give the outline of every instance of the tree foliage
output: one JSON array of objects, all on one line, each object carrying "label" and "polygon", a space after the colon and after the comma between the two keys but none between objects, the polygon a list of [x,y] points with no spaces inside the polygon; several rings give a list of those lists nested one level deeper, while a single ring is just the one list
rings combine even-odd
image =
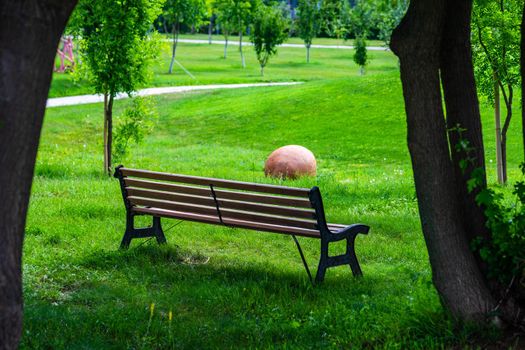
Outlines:
[{"label": "tree foliage", "polygon": [[[507,179],[506,151],[507,135],[513,113],[514,89],[518,86],[520,79],[520,34],[521,12],[523,4],[523,0],[503,0],[497,1],[479,0],[475,2],[472,21],[474,32],[472,38],[476,78],[478,90],[482,95],[486,96],[491,104],[496,107],[496,112],[497,146],[497,152],[498,178],[500,182],[505,183]],[[499,109],[500,91],[502,94],[506,109],[506,115],[500,131],[499,118]]]},{"label": "tree foliage", "polygon": [[298,5],[297,12],[296,26],[298,30],[299,37],[303,40],[307,49],[307,62],[309,62],[309,51],[313,40],[318,34],[320,30],[320,9],[317,1],[313,0],[300,0]]},{"label": "tree foliage", "polygon": [[273,6],[261,5],[255,15],[253,21],[253,27],[251,33],[251,39],[253,43],[255,52],[261,68],[261,75],[264,75],[264,69],[267,64],[270,57],[277,53],[277,46],[283,43],[288,37],[287,32],[289,28],[289,22],[283,15],[281,10]]},{"label": "tree foliage", "polygon": [[367,54],[366,41],[364,37],[357,37],[354,42],[355,50],[355,52],[353,56],[353,59],[356,64],[360,66],[360,71],[362,76],[364,74],[364,70],[369,61],[369,58]]}]

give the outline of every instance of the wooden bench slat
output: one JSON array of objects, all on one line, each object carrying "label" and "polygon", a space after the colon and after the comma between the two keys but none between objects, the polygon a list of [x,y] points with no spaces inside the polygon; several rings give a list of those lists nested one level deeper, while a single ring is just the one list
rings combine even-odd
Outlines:
[{"label": "wooden bench slat", "polygon": [[[304,219],[298,219],[281,217],[252,213],[239,211],[228,209],[221,209],[220,211],[223,219],[227,218],[251,221],[271,224],[275,225],[299,227],[316,230],[317,225],[316,221],[308,221]],[[214,215],[218,216],[217,211],[215,206],[204,206],[160,200],[129,196],[128,199],[133,205],[138,205],[163,209],[214,216]]]},{"label": "wooden bench slat", "polygon": [[[275,196],[269,195],[263,195],[251,193],[230,191],[216,189],[215,192],[218,198],[243,201],[247,202],[286,206],[293,207],[308,208],[312,208],[310,201],[307,199]],[[211,196],[211,190],[208,188],[171,184],[131,178],[125,178],[124,181],[127,187],[133,187],[179,193],[195,195],[208,197]]]},{"label": "wooden bench slat", "polygon": [[303,188],[295,188],[273,185],[244,182],[212,178],[193,176],[166,173],[143,170],[124,168],[120,168],[120,170],[124,176],[143,178],[165,181],[194,184],[207,186],[212,185],[216,187],[250,191],[277,194],[298,197],[308,197],[310,190]]},{"label": "wooden bench slat", "polygon": [[[292,234],[305,237],[314,238],[320,238],[320,234],[319,231],[296,227],[282,226],[257,222],[253,222],[241,220],[231,219],[223,219],[224,224],[233,227],[240,228],[285,234]],[[147,214],[155,216],[171,218],[219,225],[223,225],[217,216],[212,216],[189,213],[155,208],[134,208],[134,211],[138,213]]]},{"label": "wooden bench slat", "polygon": [[[245,211],[299,218],[314,219],[316,218],[314,209],[303,209],[278,206],[271,206],[263,204],[257,204],[246,202],[228,200],[219,198],[216,199],[221,209],[235,209]],[[207,197],[203,196],[199,196],[156,191],[132,188],[127,188],[128,196],[159,199],[177,202],[209,206],[215,207],[215,202],[210,193]]]}]

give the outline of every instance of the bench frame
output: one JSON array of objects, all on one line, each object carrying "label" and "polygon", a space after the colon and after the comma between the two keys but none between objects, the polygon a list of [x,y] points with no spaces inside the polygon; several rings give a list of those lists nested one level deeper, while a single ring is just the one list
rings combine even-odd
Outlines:
[{"label": "bench frame", "polygon": [[[354,276],[362,276],[362,272],[355,251],[355,240],[358,234],[368,234],[370,227],[362,224],[355,224],[347,226],[341,225],[337,225],[341,229],[334,231],[329,229],[325,217],[325,213],[322,199],[319,187],[315,186],[309,190],[308,196],[317,218],[317,226],[320,233],[319,239],[321,243],[320,258],[315,279],[316,284],[324,281],[325,273],[328,268],[344,265],[349,265]],[[156,238],[158,244],[164,244],[167,242],[161,223],[161,216],[156,216],[151,214],[141,213],[133,211],[133,206],[128,199],[128,195],[124,178],[125,177],[120,169],[124,167],[120,164],[115,170],[114,177],[119,180],[122,195],[126,210],[126,229],[120,247],[122,249],[127,249],[134,238]],[[335,256],[329,256],[329,243],[336,242],[346,239],[346,253]],[[134,218],[141,215],[152,215],[152,225],[148,227],[136,228]],[[311,282],[313,282],[311,273],[298,240],[294,234],[287,232],[282,233],[291,235],[295,242],[306,270]],[[221,217],[219,203],[215,200],[217,207],[218,216]],[[220,226],[232,227],[222,222],[221,218]],[[210,185],[213,194],[213,185]]]}]

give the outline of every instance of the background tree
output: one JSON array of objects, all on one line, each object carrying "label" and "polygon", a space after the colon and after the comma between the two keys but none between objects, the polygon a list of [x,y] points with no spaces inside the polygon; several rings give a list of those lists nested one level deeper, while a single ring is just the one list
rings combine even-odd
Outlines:
[{"label": "background tree", "polygon": [[[432,268],[433,281],[444,305],[456,318],[483,323],[487,320],[502,320],[509,324],[523,324],[524,299],[519,296],[519,284],[513,283],[513,279],[507,284],[490,276],[480,251],[476,253],[469,248],[473,240],[493,241],[492,232],[486,230],[484,218],[469,189],[476,187],[480,194],[485,193],[486,183],[483,140],[470,43],[471,34],[470,27],[472,1],[438,0],[411,1],[407,13],[392,35],[391,48],[399,58],[408,128],[408,144],[411,157],[421,222]],[[460,132],[446,132],[456,125],[462,126]],[[444,91],[444,109],[441,91]]]},{"label": "background tree", "polygon": [[338,37],[342,37],[342,33],[345,27],[343,23],[343,8],[347,2],[344,0],[324,0],[321,2],[320,15],[320,33],[324,36],[333,38]]},{"label": "background tree", "polygon": [[114,99],[118,93],[123,92],[130,94],[146,83],[149,77],[148,68],[150,62],[157,54],[156,41],[149,38],[147,34],[153,22],[161,12],[162,2],[154,0],[132,0],[117,2],[110,0],[84,0],[79,3],[72,25],[81,36],[80,53],[90,80],[96,92],[104,95],[104,171],[110,174],[112,162],[113,106]]},{"label": "background tree", "polygon": [[252,19],[253,15],[257,9],[257,5],[255,1],[245,0],[231,0],[230,3],[231,19],[231,23],[239,34],[239,49],[241,60],[241,64],[244,69],[246,67],[244,54],[243,49],[243,35],[250,24]]},{"label": "background tree", "polygon": [[[514,88],[519,84],[519,64],[520,26],[522,5],[523,1],[517,0],[503,0],[497,1],[477,0],[474,7],[472,23],[474,27],[473,46],[476,78],[479,91],[488,98],[495,109],[496,141],[496,151],[498,178],[499,183],[507,183],[507,157],[506,153],[507,133],[513,114]],[[503,100],[506,108],[506,114],[502,129],[500,119],[500,92],[503,96]]]},{"label": "background tree", "polygon": [[313,0],[300,0],[297,10],[296,24],[298,32],[299,37],[304,41],[307,53],[306,58],[308,64],[310,60],[310,49],[313,39],[316,37],[320,30],[320,10],[317,1]]},{"label": "background tree", "polygon": [[393,29],[397,26],[405,14],[408,7],[408,0],[383,0],[378,3],[373,5],[374,10],[372,14],[372,21],[377,29],[377,38],[383,41],[388,47]]},{"label": "background tree", "polygon": [[171,23],[173,40],[172,47],[172,52],[170,64],[168,71],[170,75],[173,71],[173,67],[176,57],[176,52],[181,24],[185,24],[190,27],[193,27],[199,25],[205,15],[206,7],[204,0],[166,0],[163,12],[167,21]]},{"label": "background tree", "polygon": [[214,4],[215,0],[205,0],[206,16],[206,17],[208,21],[208,42],[211,46],[212,42],[212,38],[213,28],[214,28],[217,15],[215,12],[215,8]]},{"label": "background tree", "polygon": [[277,46],[283,43],[287,38],[287,31],[289,27],[289,23],[287,19],[283,17],[281,9],[271,6],[261,5],[255,14],[253,22],[253,26],[251,34],[251,39],[253,43],[255,52],[261,68],[261,75],[264,75],[264,69],[267,64],[270,57],[277,53]]},{"label": "background tree", "polygon": [[363,37],[357,37],[354,42],[355,50],[353,57],[354,62],[360,67],[360,74],[364,76],[365,70],[365,66],[369,63],[369,59],[367,54],[366,41]]},{"label": "background tree", "polygon": [[225,44],[224,45],[224,51],[223,58],[226,59],[227,57],[227,52],[229,37],[235,27],[234,25],[235,21],[233,14],[233,0],[215,0],[214,5],[216,9],[217,16],[217,20],[220,26],[221,34],[223,35]]}]

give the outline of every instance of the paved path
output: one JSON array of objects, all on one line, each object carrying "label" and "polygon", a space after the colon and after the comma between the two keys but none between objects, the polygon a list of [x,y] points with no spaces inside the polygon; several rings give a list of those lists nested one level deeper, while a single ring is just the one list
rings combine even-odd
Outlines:
[{"label": "paved path", "polygon": [[[343,49],[350,50],[354,49],[354,46],[348,45],[322,45],[312,44],[311,48],[336,49]],[[179,39],[178,41],[183,43],[204,44],[208,44],[209,42],[208,40],[194,39]],[[368,46],[367,49],[371,51],[388,51],[388,48],[384,47],[376,46]],[[285,43],[279,46],[285,47],[302,48],[306,47],[302,44],[293,44]],[[228,42],[228,46],[229,45],[239,46],[238,40],[233,40]],[[224,45],[225,41],[216,40],[212,40],[212,44],[217,44]],[[243,45],[248,46],[252,46],[253,44],[249,42],[243,42]],[[167,39],[167,41],[171,41],[174,39]]]},{"label": "paved path", "polygon": [[[301,84],[303,82],[279,82],[275,83],[257,83],[235,84],[222,84],[208,85],[182,86],[168,87],[150,88],[141,90],[136,94],[139,96],[145,96],[167,94],[179,93],[192,91],[226,89],[234,89],[256,87],[281,86],[287,86]],[[99,103],[104,101],[103,95],[97,95],[88,95],[74,96],[55,98],[51,98],[47,100],[47,108],[54,107],[75,105],[84,104]],[[119,99],[128,98],[128,94],[118,94],[115,99]]]}]

